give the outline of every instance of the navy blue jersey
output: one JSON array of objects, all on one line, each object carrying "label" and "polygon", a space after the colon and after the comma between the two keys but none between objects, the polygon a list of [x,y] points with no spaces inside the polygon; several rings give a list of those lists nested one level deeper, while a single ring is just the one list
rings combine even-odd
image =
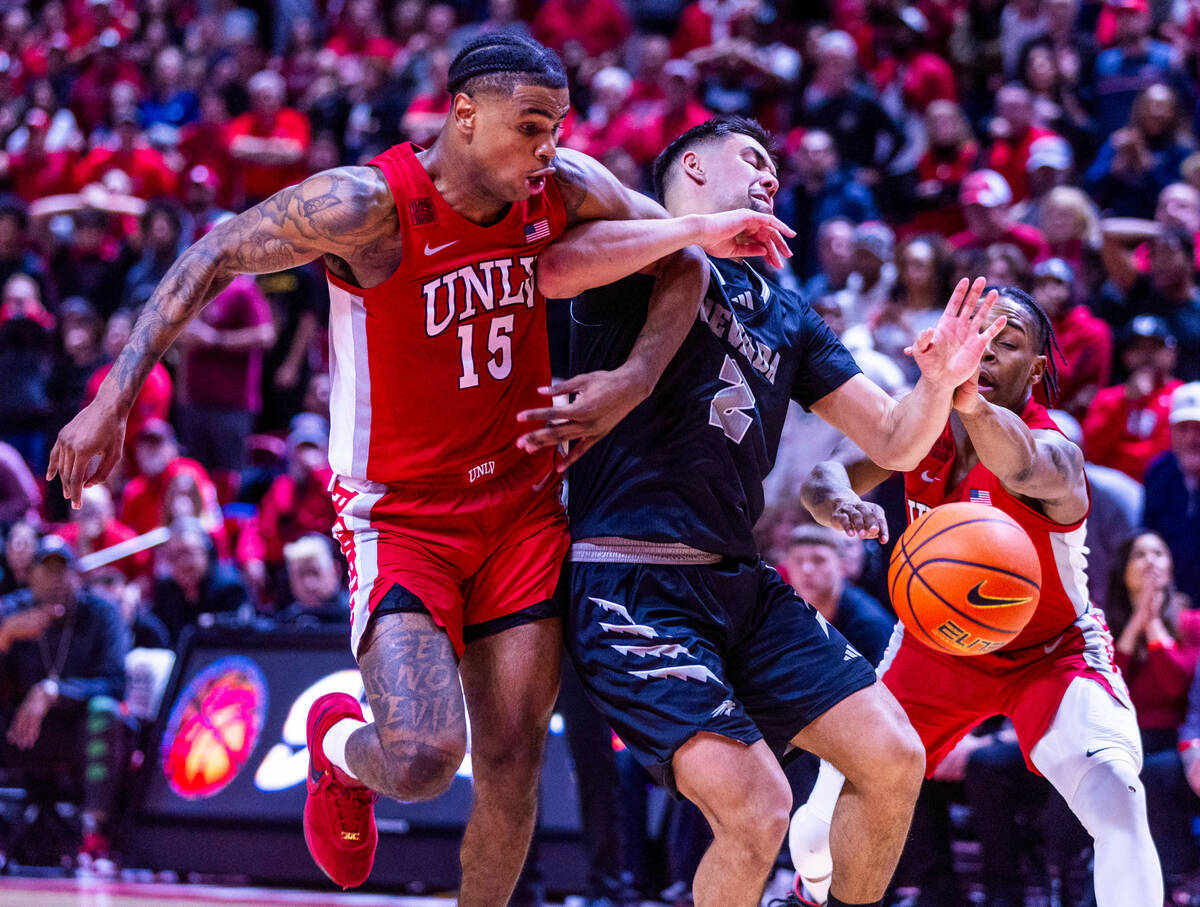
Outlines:
[{"label": "navy blue jersey", "polygon": [[[746,266],[730,260],[714,260],[711,284],[691,330],[649,397],[569,470],[569,512],[573,539],[609,536],[686,544],[703,551],[735,557],[756,555],[752,529],[763,509],[762,481],[773,466],[790,399],[807,408],[861,371],[849,353],[811,306]],[[634,275],[622,281],[587,292],[572,303],[571,374],[616,368],[626,360],[645,321],[653,277]]]}]

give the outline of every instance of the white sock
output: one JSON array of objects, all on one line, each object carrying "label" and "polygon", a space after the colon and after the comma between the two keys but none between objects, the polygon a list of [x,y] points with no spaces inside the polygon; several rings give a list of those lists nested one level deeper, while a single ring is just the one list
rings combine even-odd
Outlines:
[{"label": "white sock", "polygon": [[327,759],[343,772],[355,780],[359,780],[356,774],[349,768],[346,758],[346,750],[347,742],[351,734],[358,729],[366,726],[366,722],[349,718],[340,720],[327,730],[322,741],[322,750]]},{"label": "white sock", "polygon": [[822,760],[817,780],[807,802],[798,808],[792,818],[789,831],[789,849],[794,865],[808,895],[820,904],[827,900],[832,878],[833,865],[829,842],[832,817],[844,783],[844,776],[829,763]]}]

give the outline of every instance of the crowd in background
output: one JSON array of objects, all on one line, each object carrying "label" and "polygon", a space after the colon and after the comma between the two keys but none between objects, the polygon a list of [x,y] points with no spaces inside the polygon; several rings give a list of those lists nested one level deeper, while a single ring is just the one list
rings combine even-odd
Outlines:
[{"label": "crowd in background", "polygon": [[[33,587],[67,574],[114,637],[97,648],[95,670],[107,683],[75,692],[79,716],[122,697],[123,681],[112,665],[129,647],[174,648],[188,625],[261,619],[298,625],[348,624],[343,560],[330,539],[327,303],[320,263],[277,274],[238,278],[209,305],[150,376],[129,419],[123,463],[72,512],[43,478],[54,435],[95,393],[143,305],[181,250],[221,220],[317,170],[363,162],[398,141],[431,142],[450,108],[445,75],[457,47],[482,32],[523,29],[563,55],[574,103],[561,142],[599,158],[627,185],[647,192],[651,161],[672,138],[717,112],[755,116],[778,138],[781,186],[775,212],[796,230],[793,258],[778,280],[806,296],[880,385],[899,393],[917,377],[903,349],[936,319],[958,277],[980,275],[1031,291],[1057,331],[1060,426],[1085,449],[1094,503],[1088,532],[1092,597],[1106,609],[1143,726],[1150,808],[1169,881],[1182,887],[1200,865],[1190,820],[1200,806],[1200,619],[1200,343],[1200,91],[1200,4],[1190,0],[544,0],[176,0],[9,0],[0,17],[0,576],[0,660],[4,665],[2,765],[31,709],[64,716],[69,683],[43,643],[62,630],[8,622],[30,604]],[[808,468],[831,453],[838,438],[798,409],[789,420],[760,530],[764,546],[797,587],[868,653],[891,621],[877,545],[841,544],[807,527],[795,493]],[[979,817],[995,814],[1001,774],[1022,767],[1004,727],[969,738],[940,775]],[[160,527],[169,527],[166,542],[96,569],[87,556]],[[930,846],[900,877],[929,891],[945,873],[945,848]],[[983,871],[999,877],[1014,841],[985,839]],[[881,495],[896,527],[904,518],[894,485]],[[977,822],[981,838],[1003,836],[1003,822]],[[54,677],[57,700],[36,692]]]}]

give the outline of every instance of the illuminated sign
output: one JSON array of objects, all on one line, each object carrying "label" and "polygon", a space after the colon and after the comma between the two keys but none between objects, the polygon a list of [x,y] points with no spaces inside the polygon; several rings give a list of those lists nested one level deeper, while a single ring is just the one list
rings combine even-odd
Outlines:
[{"label": "illuminated sign", "polygon": [[251,755],[260,736],[267,713],[268,701],[266,679],[255,662],[240,656],[229,656],[215,661],[193,679],[176,699],[161,742],[160,753],[162,771],[172,791],[181,797],[191,800],[212,797],[234,780]]}]

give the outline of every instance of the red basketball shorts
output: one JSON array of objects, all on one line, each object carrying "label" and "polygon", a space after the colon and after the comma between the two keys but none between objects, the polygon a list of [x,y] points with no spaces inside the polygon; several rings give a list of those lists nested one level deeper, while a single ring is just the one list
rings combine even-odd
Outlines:
[{"label": "red basketball shorts", "polygon": [[1011,718],[1028,767],[1036,772],[1029,755],[1050,726],[1068,687],[1076,677],[1086,677],[1100,684],[1118,703],[1132,710],[1126,686],[1113,660],[1113,641],[1101,612],[1093,608],[1083,614],[1059,636],[1041,644],[1013,651],[1002,650],[978,656],[956,656],[939,652],[905,635],[899,622],[879,668],[884,684],[898,699],[925,746],[927,777],[931,775],[946,754],[976,725],[997,713]]},{"label": "red basketball shorts", "polygon": [[[426,610],[446,632],[460,658],[468,639],[504,628],[504,619],[552,598],[568,543],[567,522],[560,496],[561,483],[553,472],[547,474],[545,458],[531,458],[514,450],[518,456],[490,462],[459,480],[399,486],[335,477],[330,488],[338,515],[333,531],[348,561],[352,616],[351,641],[356,657],[370,617],[387,598],[386,610]],[[417,607],[390,607],[398,592]]]}]

